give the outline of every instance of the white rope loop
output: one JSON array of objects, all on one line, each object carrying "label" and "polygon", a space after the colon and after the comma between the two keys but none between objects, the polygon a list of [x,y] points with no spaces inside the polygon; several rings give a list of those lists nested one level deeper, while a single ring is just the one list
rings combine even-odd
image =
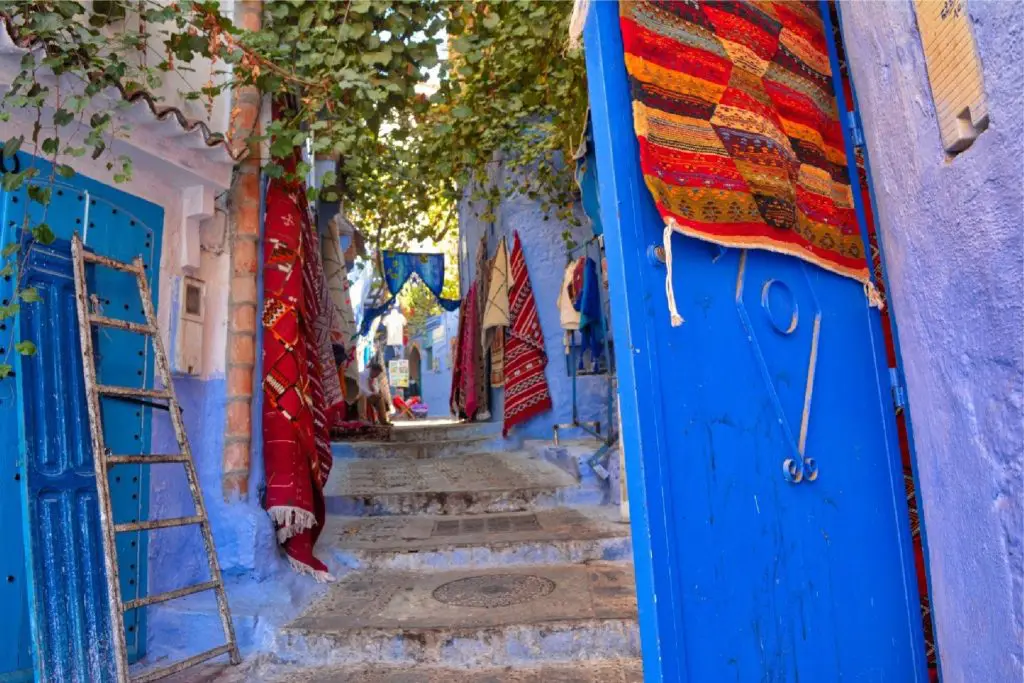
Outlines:
[{"label": "white rope loop", "polygon": [[672,278],[673,271],[672,260],[672,250],[671,241],[673,229],[670,225],[666,225],[663,232],[663,244],[665,253],[666,275],[666,281],[665,285],[671,322],[672,327],[681,326],[684,321],[683,317],[679,314],[675,299]]}]

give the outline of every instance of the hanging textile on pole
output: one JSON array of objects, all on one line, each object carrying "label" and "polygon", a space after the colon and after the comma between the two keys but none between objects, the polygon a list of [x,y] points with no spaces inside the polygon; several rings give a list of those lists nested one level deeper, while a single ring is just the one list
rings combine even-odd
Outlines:
[{"label": "hanging textile on pole", "polygon": [[507,436],[512,427],[553,408],[545,373],[547,358],[537,309],[518,232],[516,231],[509,265],[511,270],[510,311],[511,324],[505,347],[505,393],[503,435]]},{"label": "hanging textile on pole", "polygon": [[509,311],[509,268],[506,241],[504,237],[500,241],[494,257],[490,265],[489,279],[483,311],[483,331],[496,327],[506,327],[510,324]]},{"label": "hanging textile on pole", "polygon": [[460,309],[459,329],[453,357],[452,385],[450,395],[450,408],[453,415],[470,420],[475,419],[479,406],[480,394],[478,380],[479,357],[481,353],[477,307],[477,290],[475,282],[471,287]]},{"label": "hanging textile on pole", "polygon": [[666,292],[673,326],[682,323],[673,292],[671,236],[675,232],[728,247],[762,249],[793,256],[864,284],[869,304],[881,302],[870,278],[853,202],[840,118],[832,90],[831,70],[821,18],[814,4],[784,2],[673,3],[669,12],[661,2],[630,0],[619,3],[626,66],[632,91],[634,120],[644,178],[665,223],[663,235],[667,269]]},{"label": "hanging textile on pole", "polygon": [[490,263],[487,257],[488,252],[487,237],[486,231],[482,236],[478,248],[476,264],[476,280],[474,284],[476,292],[476,329],[478,333],[476,344],[478,346],[475,370],[474,383],[478,401],[476,419],[485,420],[490,419],[490,395],[489,388],[490,384],[487,369],[487,357],[490,345],[483,330],[484,310],[485,297],[489,289],[490,275]]},{"label": "hanging textile on pole", "polygon": [[[313,548],[325,522],[324,488],[332,463],[322,384],[322,369],[316,334],[322,300],[316,280],[324,275],[318,271],[320,243],[313,228],[303,187],[274,178],[267,189],[264,252],[263,369],[263,429],[266,484],[265,506],[275,525],[278,542],[282,544],[291,566],[299,572],[312,574],[319,582],[331,579],[325,564],[313,556]],[[294,170],[296,158],[288,161]],[[327,370],[336,374],[336,366]]]}]

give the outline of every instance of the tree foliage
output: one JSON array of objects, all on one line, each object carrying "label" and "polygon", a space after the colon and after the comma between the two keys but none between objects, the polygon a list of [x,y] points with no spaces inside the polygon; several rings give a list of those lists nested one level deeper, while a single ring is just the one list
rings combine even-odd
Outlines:
[{"label": "tree foliage", "polygon": [[[16,244],[5,248],[0,268],[18,283],[30,244],[51,241],[54,235],[45,222],[49,180],[76,173],[76,160],[86,156],[105,161],[119,183],[131,178],[131,158],[111,155],[112,140],[129,132],[116,113],[132,94],[196,80],[193,65],[200,56],[214,64],[204,84],[182,90],[182,97],[212,106],[214,98],[238,86],[255,86],[279,114],[261,131],[228,129],[231,143],[267,142],[273,158],[264,162],[264,172],[271,177],[289,174],[280,160],[307,143],[315,156],[336,161],[336,173],[328,174],[319,190],[325,200],[343,199],[347,211],[375,247],[397,247],[419,240],[440,239],[456,229],[458,203],[471,186],[492,210],[503,194],[522,193],[542,203],[548,213],[571,221],[575,187],[567,160],[586,120],[586,96],[582,55],[564,48],[571,3],[524,0],[267,0],[261,30],[251,32],[234,26],[215,0],[38,0],[0,0],[0,13],[22,44],[36,46],[23,57],[20,72],[0,101],[0,117],[26,116],[35,122],[30,140],[12,136],[3,147],[8,158],[21,149],[52,163],[51,178],[41,178],[35,164],[3,176],[3,190],[14,191],[28,186],[30,200],[43,206],[43,220],[21,226]],[[486,178],[499,160],[521,178],[502,188],[471,181]],[[38,297],[18,287],[15,301],[0,310],[0,320],[16,315],[19,305]],[[309,168],[302,162],[294,174],[303,177]],[[0,357],[0,378],[11,370]]]}]

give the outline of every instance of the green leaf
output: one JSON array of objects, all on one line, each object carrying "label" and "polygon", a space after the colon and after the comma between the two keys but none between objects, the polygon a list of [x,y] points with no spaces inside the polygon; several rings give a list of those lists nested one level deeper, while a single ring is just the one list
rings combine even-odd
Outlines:
[{"label": "green leaf", "polygon": [[15,350],[23,356],[32,356],[36,354],[37,348],[35,344],[30,341],[24,340],[15,344]]},{"label": "green leaf", "polygon": [[16,242],[5,246],[0,254],[3,258],[7,258],[11,256],[19,251],[20,245]]},{"label": "green leaf", "polygon": [[65,164],[59,164],[56,169],[58,175],[63,178],[68,179],[73,178],[76,173],[74,169],[70,166]]},{"label": "green leaf", "polygon": [[473,115],[473,110],[463,105],[461,105],[452,109],[452,115],[460,119],[464,119],[468,118]]},{"label": "green leaf", "polygon": [[19,296],[24,303],[35,303],[42,300],[38,292],[35,288],[26,288],[19,291]]},{"label": "green leaf", "polygon": [[493,11],[485,17],[482,23],[485,27],[489,29],[493,29],[497,27],[501,22],[501,20],[497,13]]},{"label": "green leaf", "polygon": [[50,227],[46,223],[42,223],[32,228],[32,235],[34,239],[44,246],[52,244],[56,240],[56,236]]},{"label": "green leaf", "polygon": [[43,206],[49,205],[52,197],[52,189],[49,187],[44,187],[39,185],[31,184],[27,188],[27,193],[30,199],[31,200]]},{"label": "green leaf", "polygon": [[2,152],[4,157],[9,158],[13,158],[17,153],[19,151],[24,140],[24,136],[19,135],[19,136],[8,139],[4,145]]},{"label": "green leaf", "polygon": [[13,367],[9,364],[4,363],[0,363],[0,379],[4,379],[11,375],[13,371]]},{"label": "green leaf", "polygon": [[60,108],[55,111],[53,115],[53,124],[58,127],[67,125],[73,122],[75,117],[74,113],[66,109]]}]

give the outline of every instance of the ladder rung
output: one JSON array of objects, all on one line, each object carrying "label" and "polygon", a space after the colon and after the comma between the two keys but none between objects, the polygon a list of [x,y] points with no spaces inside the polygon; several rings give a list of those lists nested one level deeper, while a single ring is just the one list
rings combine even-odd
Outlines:
[{"label": "ladder rung", "polygon": [[96,389],[99,394],[107,396],[135,398],[135,397],[161,399],[171,400],[172,396],[172,392],[166,389],[146,389],[120,386],[102,385],[97,385]]},{"label": "ladder rung", "polygon": [[206,520],[201,516],[191,516],[187,517],[169,518],[157,520],[148,520],[114,525],[114,532],[119,533],[158,529],[198,524]]},{"label": "ladder rung", "polygon": [[142,455],[107,455],[106,460],[108,466],[127,464],[150,464],[183,463],[189,461],[189,457],[183,454],[146,454]]},{"label": "ladder rung", "polygon": [[132,683],[148,683],[166,677],[190,667],[208,660],[220,655],[230,653],[231,649],[231,645],[225,644],[162,668],[142,673],[137,676],[131,678]]},{"label": "ladder rung", "polygon": [[204,583],[194,585],[175,590],[144,597],[133,600],[123,603],[122,611],[126,612],[141,607],[173,600],[197,593],[215,589],[220,585],[215,581],[209,581]]},{"label": "ladder rung", "polygon": [[97,264],[106,267],[124,272],[138,274],[141,270],[133,263],[128,263],[116,260],[87,251],[83,251],[84,262]]},{"label": "ladder rung", "polygon": [[89,320],[91,324],[101,326],[120,329],[151,336],[156,333],[154,329],[151,325],[130,322],[107,317],[106,316],[90,315]]}]

